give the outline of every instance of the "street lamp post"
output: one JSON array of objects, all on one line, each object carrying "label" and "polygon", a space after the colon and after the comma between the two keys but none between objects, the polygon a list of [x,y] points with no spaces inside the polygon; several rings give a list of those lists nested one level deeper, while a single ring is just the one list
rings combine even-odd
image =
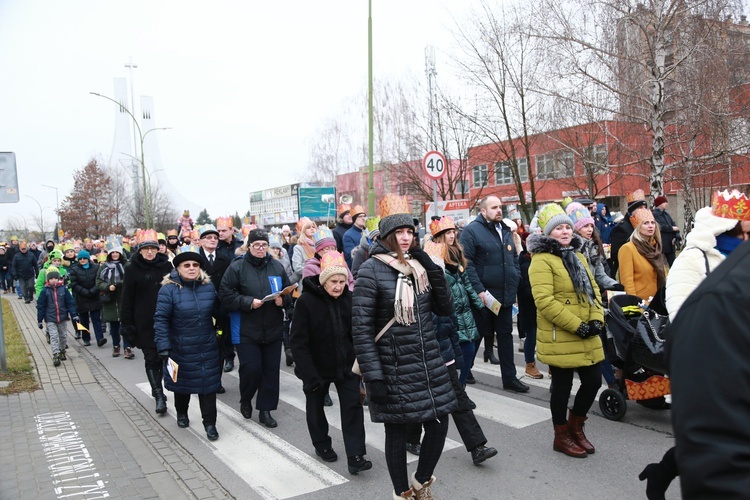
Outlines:
[{"label": "street lamp post", "polygon": [[162,127],[150,129],[143,133],[137,120],[130,110],[117,101],[107,96],[93,92],[89,93],[102,98],[114,103],[127,113],[135,124],[140,141],[140,162],[142,173],[142,183],[146,220],[146,227],[151,228],[152,226],[152,222],[150,206],[152,200],[148,200],[148,190],[146,180],[146,174],[145,157],[143,147],[145,137],[151,132],[158,130],[169,130],[171,127]]},{"label": "street lamp post", "polygon": [[[61,220],[59,206],[59,197],[58,188],[54,186],[51,186],[42,184],[42,186],[47,188],[54,189],[56,193],[56,202],[57,224],[57,228],[59,231],[62,227],[61,224]],[[58,235],[57,240],[60,243],[60,239]]]},{"label": "street lamp post", "polygon": [[39,207],[40,211],[40,230],[42,234],[42,241],[46,240],[46,234],[44,228],[43,214],[43,210],[41,204],[34,198],[29,195],[24,195],[27,197],[31,199],[36,202]]}]

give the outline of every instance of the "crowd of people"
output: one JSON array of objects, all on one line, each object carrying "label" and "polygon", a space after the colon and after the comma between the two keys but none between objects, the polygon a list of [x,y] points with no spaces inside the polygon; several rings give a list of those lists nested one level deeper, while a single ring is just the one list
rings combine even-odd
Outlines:
[{"label": "crowd of people", "polygon": [[[618,375],[604,354],[606,292],[624,292],[649,301],[663,289],[671,316],[712,269],[747,237],[749,221],[717,212],[717,205],[700,210],[684,251],[675,258],[679,235],[662,196],[649,211],[643,191],[628,194],[628,211],[616,222],[606,205],[583,198],[544,205],[527,226],[517,210],[505,208],[496,196],[481,199],[478,215],[460,226],[450,217],[434,217],[422,242],[406,198],[387,194],[379,203],[379,217],[369,216],[362,206],[341,205],[333,229],[302,217],[293,232],[289,226],[267,230],[250,225],[234,229],[232,217],[219,217],[214,224],[195,226],[187,213],[165,235],[146,228],[130,236],[37,245],[11,238],[10,246],[0,245],[0,286],[29,304],[37,297],[38,328],[45,329],[55,367],[66,360],[68,318],[73,321],[73,337],[87,347],[95,340],[99,349],[112,340],[112,356],[132,360],[140,349],[158,415],[167,413],[167,392],[172,392],[178,427],[187,428],[190,396],[197,393],[207,439],[218,440],[216,394],[225,392],[221,373],[233,371],[238,360],[240,414],[272,429],[280,425],[272,414],[278,407],[282,358],[295,371],[305,395],[308,430],[316,455],[326,462],[336,461],[324,408],[333,404],[328,387],[335,385],[349,473],[356,474],[373,468],[366,456],[363,403],[369,405],[371,419],[385,426],[385,455],[395,498],[430,498],[451,415],[474,465],[495,456],[473,412],[477,404],[464,392],[467,384],[476,383],[471,370],[484,342],[483,362],[499,366],[504,390],[521,394],[530,390],[515,371],[513,331],[515,315],[528,378],[544,378],[535,362],[547,364],[552,379],[550,405],[554,433],[553,450],[581,459],[597,450],[584,431],[587,416],[603,380],[613,388]],[[677,470],[673,452],[644,472],[651,493],[665,490]],[[581,380],[572,408],[567,408],[576,372]],[[416,470],[409,475],[406,453],[420,455]]]}]

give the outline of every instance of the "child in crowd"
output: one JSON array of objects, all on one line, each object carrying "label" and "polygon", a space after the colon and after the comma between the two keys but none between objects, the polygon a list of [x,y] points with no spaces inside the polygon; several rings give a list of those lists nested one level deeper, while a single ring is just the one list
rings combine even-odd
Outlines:
[{"label": "child in crowd", "polygon": [[43,330],[46,321],[50,337],[54,366],[59,366],[61,361],[66,359],[66,321],[69,316],[75,324],[79,322],[72,295],[62,282],[59,270],[51,265],[47,270],[45,287],[39,295],[37,301],[37,309],[38,327]]}]

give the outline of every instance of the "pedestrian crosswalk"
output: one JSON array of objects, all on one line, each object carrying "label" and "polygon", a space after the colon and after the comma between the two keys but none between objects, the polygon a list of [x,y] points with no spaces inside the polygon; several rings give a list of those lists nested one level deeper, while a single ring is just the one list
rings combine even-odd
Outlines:
[{"label": "pedestrian crosswalk", "polygon": [[[192,432],[210,449],[212,453],[261,497],[267,499],[284,499],[321,491],[351,481],[351,476],[341,475],[341,465],[322,463],[316,456],[309,440],[300,442],[298,433],[295,441],[282,431],[287,422],[280,420],[278,429],[268,429],[253,420],[245,420],[240,413],[238,404],[232,405],[217,400],[219,440],[211,442],[205,439],[197,397],[194,396],[189,411],[191,426],[187,429],[169,428],[171,433]],[[549,420],[549,409],[545,403],[531,402],[514,394],[502,394],[492,389],[500,384],[500,368],[480,361],[474,367],[473,371],[479,375],[479,384],[467,387],[467,393],[477,406],[474,412],[483,427],[500,425],[515,429],[521,429]],[[299,414],[299,419],[295,419],[295,425],[304,425],[305,398],[300,382],[290,369],[282,369],[280,375],[280,400]],[[372,423],[365,407],[365,423],[368,454],[372,461],[383,460],[385,438],[383,425]],[[330,395],[335,405],[325,410],[331,429],[341,430],[341,420],[335,387],[331,386]],[[229,388],[239,386],[238,371],[224,373],[224,385]],[[462,442],[447,438],[443,452],[465,447]],[[549,388],[550,379],[535,380],[524,378],[525,382],[538,387]],[[150,386],[146,383],[137,384],[138,389],[150,396]],[[407,453],[408,462],[416,462],[419,458]],[[170,406],[170,415],[175,418],[174,409]],[[295,482],[289,482],[288,477],[295,477]],[[519,376],[523,375],[523,369],[519,367]]]}]

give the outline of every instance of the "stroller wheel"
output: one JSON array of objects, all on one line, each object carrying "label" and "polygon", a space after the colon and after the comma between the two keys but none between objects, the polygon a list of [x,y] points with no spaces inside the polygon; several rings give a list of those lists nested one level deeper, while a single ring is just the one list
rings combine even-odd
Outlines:
[{"label": "stroller wheel", "polygon": [[627,410],[626,400],[624,395],[620,391],[612,389],[606,389],[601,394],[599,398],[599,403],[600,409],[605,418],[616,421],[622,420]]}]

